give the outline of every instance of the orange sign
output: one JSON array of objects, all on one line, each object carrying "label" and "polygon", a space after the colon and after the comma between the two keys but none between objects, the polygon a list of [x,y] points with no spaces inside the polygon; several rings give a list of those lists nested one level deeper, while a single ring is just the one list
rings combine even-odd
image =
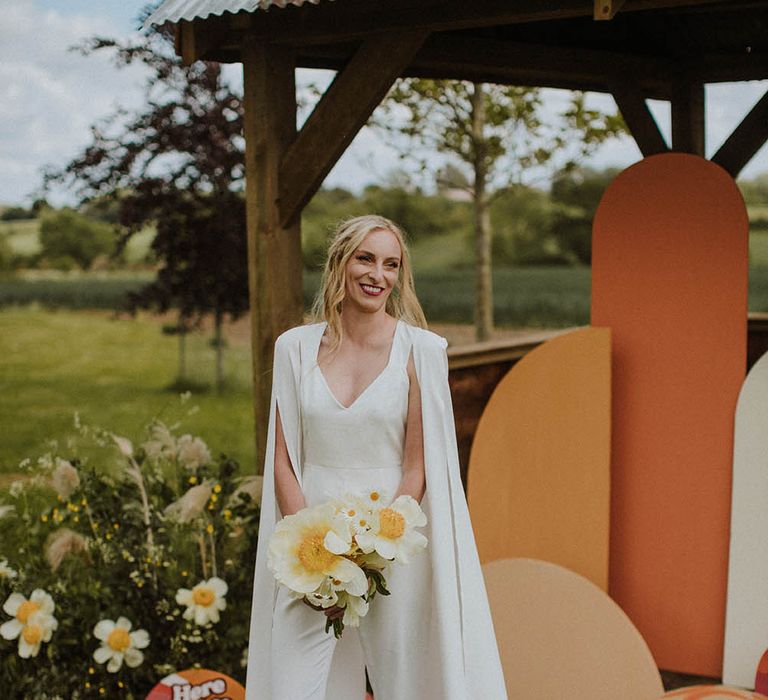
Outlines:
[{"label": "orange sign", "polygon": [[188,669],[168,676],[161,680],[150,692],[145,700],[205,700],[209,699],[232,700],[245,700],[245,691],[243,686],[235,680],[225,674],[209,670],[199,669]]}]

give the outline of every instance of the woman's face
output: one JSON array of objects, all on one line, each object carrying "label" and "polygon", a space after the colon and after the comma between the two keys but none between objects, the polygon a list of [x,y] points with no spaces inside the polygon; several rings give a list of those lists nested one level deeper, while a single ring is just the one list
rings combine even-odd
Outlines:
[{"label": "woman's face", "polygon": [[378,229],[368,233],[346,264],[345,275],[345,303],[352,303],[368,311],[375,311],[385,306],[388,298],[397,283],[401,260],[401,250],[397,237],[390,230]]}]

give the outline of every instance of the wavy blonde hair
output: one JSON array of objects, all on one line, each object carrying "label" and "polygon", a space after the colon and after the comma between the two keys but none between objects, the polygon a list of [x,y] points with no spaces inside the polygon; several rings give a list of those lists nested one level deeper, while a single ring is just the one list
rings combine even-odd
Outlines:
[{"label": "wavy blonde hair", "polygon": [[330,241],[320,287],[312,305],[311,322],[327,321],[331,337],[330,353],[336,352],[342,341],[341,311],[345,295],[345,272],[347,263],[368,234],[377,230],[389,231],[397,238],[401,251],[401,261],[398,272],[398,279],[386,303],[386,311],[394,317],[417,327],[426,328],[427,324],[422,308],[416,296],[409,253],[403,230],[389,219],[376,215],[364,215],[345,220],[338,225]]}]

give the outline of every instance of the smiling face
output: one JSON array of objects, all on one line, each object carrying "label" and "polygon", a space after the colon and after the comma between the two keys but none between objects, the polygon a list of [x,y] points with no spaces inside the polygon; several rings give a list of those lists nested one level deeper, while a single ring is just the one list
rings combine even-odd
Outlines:
[{"label": "smiling face", "polygon": [[383,229],[377,229],[369,232],[346,263],[345,272],[345,303],[351,303],[367,311],[375,311],[386,306],[387,299],[397,284],[401,261],[401,251],[399,241],[393,232]]}]

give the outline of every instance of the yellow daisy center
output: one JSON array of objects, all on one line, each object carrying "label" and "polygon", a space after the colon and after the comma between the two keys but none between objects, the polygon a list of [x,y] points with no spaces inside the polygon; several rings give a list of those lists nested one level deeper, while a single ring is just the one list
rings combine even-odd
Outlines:
[{"label": "yellow daisy center", "polygon": [[379,499],[380,495],[377,491],[373,491],[370,495],[370,499],[373,501],[377,501]]},{"label": "yellow daisy center", "polygon": [[379,536],[389,539],[396,539],[401,537],[405,530],[405,518],[399,513],[389,508],[381,509],[379,516],[380,518],[380,527]]},{"label": "yellow daisy center", "polygon": [[316,530],[308,532],[299,545],[297,553],[298,558],[302,565],[308,570],[312,572],[322,572],[328,570],[336,559],[336,555],[330,552],[325,548],[324,543],[325,532]]},{"label": "yellow daisy center", "polygon": [[21,624],[26,624],[29,617],[41,607],[39,603],[28,600],[20,604],[17,610],[16,617]]},{"label": "yellow daisy center", "polygon": [[198,587],[193,590],[192,597],[196,605],[206,607],[210,606],[215,601],[215,594],[210,588],[202,587]]},{"label": "yellow daisy center", "polygon": [[107,639],[107,645],[117,652],[122,652],[130,646],[130,636],[128,631],[122,628],[115,627],[110,633]]},{"label": "yellow daisy center", "polygon": [[356,512],[354,509],[350,509],[348,512],[348,514],[350,517],[354,517],[356,513]]},{"label": "yellow daisy center", "polygon": [[24,627],[22,632],[22,636],[26,644],[35,645],[40,643],[42,636],[42,631],[39,625],[32,624]]}]

